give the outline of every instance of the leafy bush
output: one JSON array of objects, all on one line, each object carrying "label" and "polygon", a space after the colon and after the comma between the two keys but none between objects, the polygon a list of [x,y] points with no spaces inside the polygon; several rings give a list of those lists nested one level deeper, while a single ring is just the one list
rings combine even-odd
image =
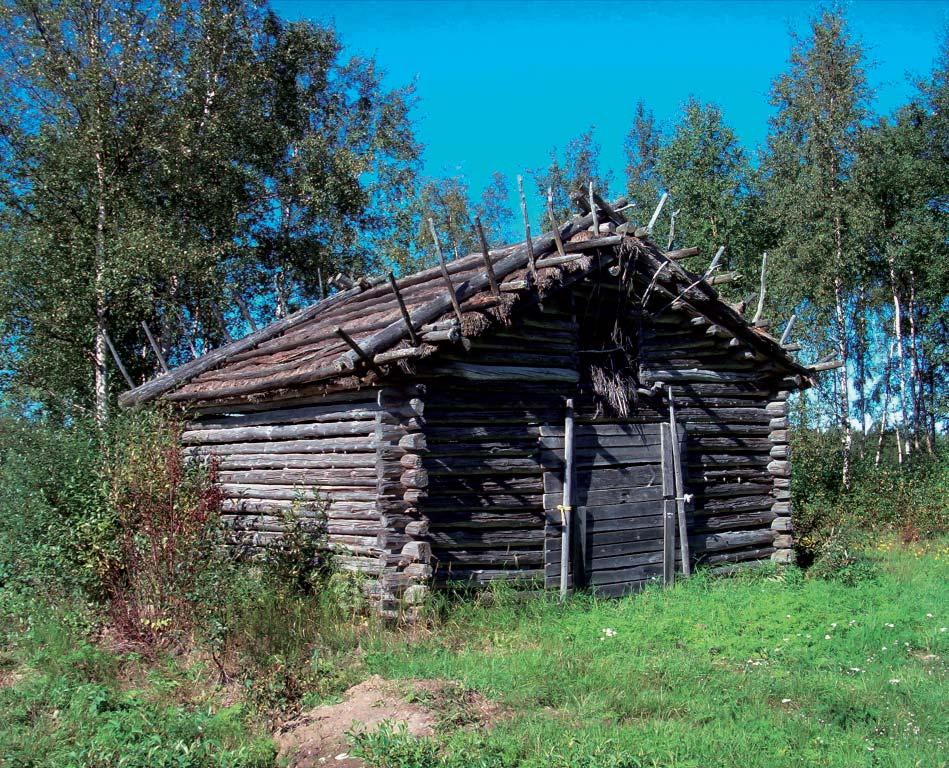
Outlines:
[{"label": "leafy bush", "polygon": [[10,414],[0,414],[0,588],[22,589],[32,594],[58,595],[82,593],[93,598],[101,597],[101,563],[112,547],[112,528],[105,502],[105,487],[101,478],[100,435],[91,423],[75,422],[66,426],[42,419],[23,419]]},{"label": "leafy bush", "polygon": [[859,449],[855,449],[850,489],[841,485],[841,460],[838,434],[797,429],[792,440],[794,518],[795,532],[802,564],[808,565],[824,557],[825,566],[841,557],[843,551],[856,552],[860,544],[852,538],[842,539],[843,535],[898,533],[906,540],[937,537],[949,530],[949,513],[945,501],[949,486],[949,448],[943,444],[934,456],[917,453],[911,462],[901,467],[886,460],[877,468],[873,450],[867,450],[861,457]]},{"label": "leafy bush", "polygon": [[221,499],[214,463],[206,467],[184,459],[179,445],[180,427],[173,421],[154,415],[128,421],[104,453],[103,472],[108,488],[107,505],[114,520],[115,549],[104,574],[110,613],[117,628],[128,638],[155,643],[179,634],[192,625],[195,592],[201,579],[214,562]]}]

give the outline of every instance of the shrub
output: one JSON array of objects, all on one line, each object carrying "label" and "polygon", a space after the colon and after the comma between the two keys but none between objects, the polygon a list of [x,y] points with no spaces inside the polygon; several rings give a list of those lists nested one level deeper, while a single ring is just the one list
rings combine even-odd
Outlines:
[{"label": "shrub", "polygon": [[186,461],[179,446],[180,425],[154,414],[128,421],[109,446],[104,457],[104,475],[108,485],[107,506],[114,520],[115,548],[103,577],[109,600],[109,609],[116,626],[126,637],[153,644],[169,638],[189,628],[194,617],[194,596],[202,577],[215,561],[221,497],[213,461],[208,466]]}]

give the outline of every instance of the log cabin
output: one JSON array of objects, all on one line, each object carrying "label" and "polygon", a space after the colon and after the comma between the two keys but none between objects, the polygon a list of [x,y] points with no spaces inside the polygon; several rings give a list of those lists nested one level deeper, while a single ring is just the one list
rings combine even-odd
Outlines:
[{"label": "log cabin", "polygon": [[629,593],[656,579],[668,582],[700,565],[725,571],[761,561],[789,562],[793,559],[787,401],[793,391],[812,385],[816,369],[799,364],[780,341],[717,295],[712,277],[692,274],[678,262],[697,249],[667,253],[599,197],[584,213],[518,244],[474,254],[402,277],[345,279],[333,295],[132,389],[119,398],[125,408],[162,400],[179,408],[186,423],[181,439],[188,457],[214,457],[224,498],[221,516],[228,544],[250,555],[280,544],[288,513],[320,518],[337,567],[365,573],[374,605],[387,616],[414,611],[433,587],[473,586],[501,579],[614,596]]}]

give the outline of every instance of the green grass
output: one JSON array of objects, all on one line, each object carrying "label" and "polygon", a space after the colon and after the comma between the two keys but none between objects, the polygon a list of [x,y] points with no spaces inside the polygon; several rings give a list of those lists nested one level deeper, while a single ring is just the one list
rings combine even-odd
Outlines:
[{"label": "green grass", "polygon": [[[817,766],[946,766],[949,631],[949,550],[944,542],[921,549],[888,544],[873,551],[871,564],[835,581],[804,577],[798,570],[717,581],[700,576],[666,591],[654,590],[620,601],[524,599],[499,591],[486,600],[454,606],[431,630],[388,632],[353,621],[333,629],[335,660],[352,659],[344,677],[315,661],[310,703],[374,672],[390,678],[440,678],[457,681],[502,704],[504,712],[490,728],[470,726],[470,718],[445,715],[434,738],[416,740],[395,729],[357,738],[355,746],[373,768],[585,768]],[[83,612],[19,607],[20,625],[4,627],[6,642],[0,653],[0,766],[272,766],[275,752],[266,734],[268,713],[255,699],[252,679],[227,692],[214,690],[214,670],[196,656],[143,658],[104,651],[93,641]],[[253,675],[267,675],[266,661]],[[260,636],[277,629],[257,627]]]},{"label": "green grass", "polygon": [[389,677],[438,677],[458,680],[507,706],[512,716],[493,728],[443,733],[422,746],[395,732],[361,740],[360,746],[374,766],[737,766],[945,766],[949,688],[946,684],[949,563],[945,546],[922,553],[908,548],[876,552],[877,575],[852,584],[802,578],[798,571],[722,581],[697,578],[666,591],[654,590],[623,601],[576,600],[563,608],[553,601],[504,599],[490,609],[461,608],[449,623],[421,642],[376,648],[365,660],[370,670]]}]

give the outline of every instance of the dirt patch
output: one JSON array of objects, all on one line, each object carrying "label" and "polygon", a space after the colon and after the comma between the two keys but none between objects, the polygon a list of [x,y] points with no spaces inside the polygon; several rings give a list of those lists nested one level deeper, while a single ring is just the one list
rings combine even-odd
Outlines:
[{"label": "dirt patch", "polygon": [[404,726],[408,734],[419,737],[432,735],[438,728],[480,725],[488,726],[501,715],[500,708],[477,693],[446,681],[418,680],[388,681],[376,675],[348,690],[340,703],[320,706],[282,725],[274,735],[281,760],[285,760],[290,768],[319,768],[324,765],[340,768],[362,768],[362,761],[348,754],[349,746],[346,734],[352,730],[372,733],[385,721],[396,727]]}]

